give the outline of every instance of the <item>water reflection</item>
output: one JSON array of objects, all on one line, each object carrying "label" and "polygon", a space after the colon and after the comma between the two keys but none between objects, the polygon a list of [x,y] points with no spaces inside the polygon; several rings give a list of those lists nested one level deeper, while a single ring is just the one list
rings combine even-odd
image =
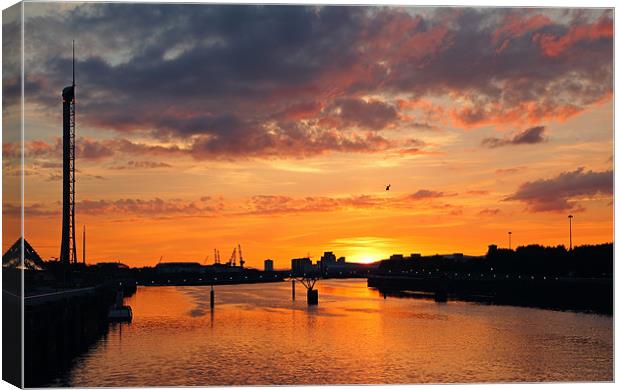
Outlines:
[{"label": "water reflection", "polygon": [[210,286],[162,287],[142,287],[127,302],[133,307],[134,318],[132,324],[119,324],[111,327],[109,335],[77,361],[72,371],[55,383],[61,385],[84,386],[225,385],[478,382],[494,381],[612,380],[612,317],[503,306],[492,306],[461,302],[437,304],[430,299],[403,299],[384,296],[378,291],[367,288],[364,280],[320,281],[319,305],[309,307],[298,290],[297,301],[291,301],[291,283],[237,286],[217,286],[215,290],[215,310],[210,310]]}]

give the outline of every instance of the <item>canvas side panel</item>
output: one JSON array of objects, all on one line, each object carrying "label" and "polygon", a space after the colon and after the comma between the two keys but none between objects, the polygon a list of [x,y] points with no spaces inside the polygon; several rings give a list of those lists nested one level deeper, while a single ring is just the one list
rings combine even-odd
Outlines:
[{"label": "canvas side panel", "polygon": [[2,379],[18,387],[23,387],[22,335],[23,331],[22,316],[23,269],[22,210],[23,167],[22,160],[23,147],[22,136],[22,38],[23,8],[21,2],[3,11],[2,20],[3,37],[2,42],[3,57],[2,64],[2,130],[2,235],[3,261],[2,276],[3,280],[2,295],[3,302],[2,325],[3,338],[2,349]]}]

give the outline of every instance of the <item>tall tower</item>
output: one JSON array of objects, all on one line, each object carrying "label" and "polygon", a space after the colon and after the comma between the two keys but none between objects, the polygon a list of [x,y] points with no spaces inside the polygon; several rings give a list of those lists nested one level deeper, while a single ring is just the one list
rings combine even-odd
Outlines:
[{"label": "tall tower", "polygon": [[73,263],[77,263],[75,239],[75,141],[75,59],[74,42],[73,45],[72,78],[72,85],[64,88],[62,92],[63,104],[63,195],[62,224],[62,233],[60,261],[66,264]]},{"label": "tall tower", "polygon": [[82,260],[83,264],[86,264],[86,230],[85,225],[83,225],[83,229],[82,246],[82,250],[83,248],[82,255]]}]

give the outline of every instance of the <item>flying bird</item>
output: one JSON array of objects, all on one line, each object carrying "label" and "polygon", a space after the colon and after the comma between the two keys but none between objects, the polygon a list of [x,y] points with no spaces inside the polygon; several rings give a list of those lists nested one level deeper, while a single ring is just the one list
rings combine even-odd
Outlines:
[{"label": "flying bird", "polygon": [[390,190],[391,184],[389,184],[387,185],[385,190],[388,191]]}]

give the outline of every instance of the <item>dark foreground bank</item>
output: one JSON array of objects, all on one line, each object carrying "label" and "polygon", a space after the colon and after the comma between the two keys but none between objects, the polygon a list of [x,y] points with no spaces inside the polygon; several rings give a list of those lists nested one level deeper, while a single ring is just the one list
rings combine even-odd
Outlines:
[{"label": "dark foreground bank", "polygon": [[417,293],[423,293],[438,301],[448,301],[454,299],[481,302],[502,305],[510,305],[565,310],[570,310],[608,314],[613,314],[613,280],[609,278],[583,278],[553,277],[526,275],[495,274],[490,276],[486,275],[468,273],[426,277],[374,275],[368,278],[368,287],[376,288],[385,295],[409,295],[413,296]]}]

